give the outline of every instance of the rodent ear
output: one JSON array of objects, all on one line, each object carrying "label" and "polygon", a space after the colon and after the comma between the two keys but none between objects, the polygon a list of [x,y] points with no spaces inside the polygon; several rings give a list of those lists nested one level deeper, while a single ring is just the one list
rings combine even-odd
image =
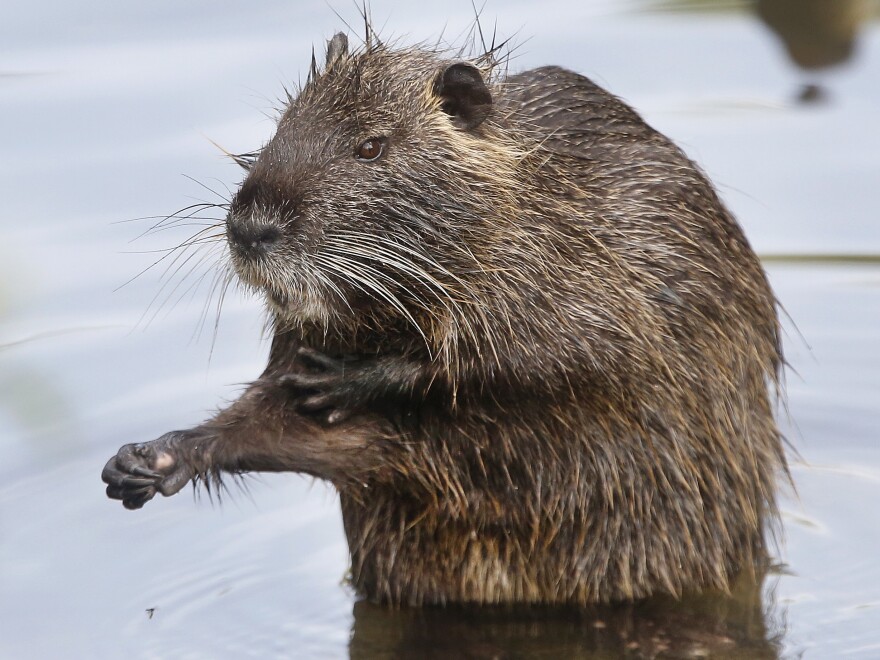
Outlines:
[{"label": "rodent ear", "polygon": [[473,65],[466,63],[457,63],[449,66],[439,73],[435,81],[433,91],[441,100],[443,111],[452,116],[456,125],[465,129],[472,129],[478,126],[488,117],[492,104],[492,97],[478,69]]},{"label": "rodent ear", "polygon": [[338,60],[347,55],[348,51],[348,38],[344,33],[339,32],[328,41],[326,57],[326,69],[331,68]]}]

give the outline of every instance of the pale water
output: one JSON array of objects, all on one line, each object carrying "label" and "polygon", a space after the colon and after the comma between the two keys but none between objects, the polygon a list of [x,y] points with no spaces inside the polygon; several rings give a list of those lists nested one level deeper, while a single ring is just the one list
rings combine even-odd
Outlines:
[{"label": "pale water", "polygon": [[[875,4],[834,0],[833,29],[807,28],[809,49],[796,45],[796,56],[817,61],[841,59],[841,42],[855,44],[848,61],[817,73],[798,69],[750,2],[569,1],[489,3],[483,21],[519,42],[513,69],[556,63],[583,72],[635,105],[653,125],[672,136],[710,173],[766,263],[775,290],[797,327],[786,323],[788,413],[782,412],[797,491],[785,494],[780,568],[759,587],[745,585],[735,598],[707,597],[676,605],[666,602],[599,610],[387,610],[358,601],[344,583],[348,555],[333,490],[293,474],[258,478],[217,505],[185,494],[130,512],[105,498],[99,471],[119,445],[197,423],[262,370],[267,350],[259,302],[229,293],[215,338],[213,306],[201,324],[210,289],[210,270],[194,258],[161,294],[160,267],[125,284],[158,257],[147,252],[176,245],[193,227],[134,240],[150,223],[121,220],[166,214],[234,187],[242,175],[210,141],[236,153],[258,147],[272,132],[271,112],[285,85],[305,75],[311,50],[344,26],[325,3],[87,2],[36,1],[5,6],[0,31],[0,658],[476,657],[480,658],[635,657],[880,657],[880,127],[880,12]],[[410,4],[375,1],[374,23],[410,42],[465,32],[474,14],[469,2]],[[777,4],[795,20],[811,2]],[[340,2],[335,7],[350,23],[359,21],[353,6]]]}]

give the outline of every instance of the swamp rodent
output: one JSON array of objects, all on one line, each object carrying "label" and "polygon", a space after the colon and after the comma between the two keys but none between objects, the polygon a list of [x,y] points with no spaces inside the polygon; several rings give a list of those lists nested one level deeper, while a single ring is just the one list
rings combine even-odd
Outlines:
[{"label": "swamp rodent", "polygon": [[775,301],[761,266],[738,226],[700,170],[670,141],[648,126],[630,107],[578,74],[552,66],[507,76],[493,51],[464,62],[426,48],[390,48],[371,38],[353,53],[341,33],[330,42],[323,71],[316,68],[280,118],[275,136],[258,152],[228,210],[226,230],[232,261],[241,281],[265,295],[275,327],[268,367],[237,401],[200,426],[121,448],[102,472],[109,496],[137,509],[157,493],[172,495],[194,478],[211,481],[225,472],[298,471],[330,481],[339,492],[355,589],[373,600],[396,603],[488,602],[583,603],[619,600],[727,586],[735,575],[766,560],[765,528],[775,517],[774,485],[786,462],[772,409],[781,357]]}]

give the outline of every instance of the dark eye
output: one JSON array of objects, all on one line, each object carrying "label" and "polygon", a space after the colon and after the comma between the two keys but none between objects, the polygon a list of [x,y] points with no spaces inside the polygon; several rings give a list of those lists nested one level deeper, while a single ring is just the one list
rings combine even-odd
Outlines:
[{"label": "dark eye", "polygon": [[372,138],[363,142],[359,147],[357,151],[356,157],[361,160],[368,161],[373,161],[377,159],[383,154],[385,146],[385,140],[382,138]]}]

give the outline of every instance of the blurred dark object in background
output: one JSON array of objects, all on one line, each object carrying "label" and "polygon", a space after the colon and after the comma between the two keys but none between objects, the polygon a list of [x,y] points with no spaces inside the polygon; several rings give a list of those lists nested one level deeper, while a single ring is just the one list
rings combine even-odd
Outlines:
[{"label": "blurred dark object in background", "polygon": [[821,103],[829,100],[829,95],[825,88],[816,83],[805,83],[798,92],[796,97],[799,102],[805,104],[810,104]]},{"label": "blurred dark object in background", "polygon": [[783,41],[790,57],[800,68],[811,71],[841,64],[851,59],[855,51],[859,27],[870,16],[867,0],[756,0],[756,8],[759,16]]}]

